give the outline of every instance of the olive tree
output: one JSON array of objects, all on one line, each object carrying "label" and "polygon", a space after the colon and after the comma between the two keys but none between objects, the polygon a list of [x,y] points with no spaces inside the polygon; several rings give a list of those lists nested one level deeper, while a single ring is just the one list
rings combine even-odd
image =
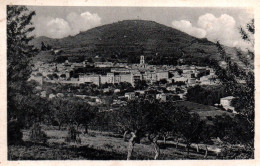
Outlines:
[{"label": "olive tree", "polygon": [[167,126],[170,126],[171,121],[168,121],[168,115],[167,117],[168,112],[157,100],[149,99],[151,100],[139,98],[129,102],[127,106],[121,110],[117,112],[116,116],[116,120],[117,126],[125,130],[124,137],[128,132],[130,135],[128,146],[128,151],[127,160],[131,159],[134,148],[135,143],[139,143],[142,137],[147,137],[150,141],[154,149],[155,153],[154,159],[158,159],[160,153],[160,149],[158,143],[158,138],[163,132],[167,132]]}]

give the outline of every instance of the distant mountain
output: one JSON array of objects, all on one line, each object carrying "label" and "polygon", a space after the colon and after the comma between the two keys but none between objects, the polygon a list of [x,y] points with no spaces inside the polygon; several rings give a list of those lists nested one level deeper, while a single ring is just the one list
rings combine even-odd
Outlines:
[{"label": "distant mountain", "polygon": [[[51,45],[54,49],[58,49],[62,50],[64,56],[79,56],[83,55],[89,57],[93,57],[97,55],[107,58],[113,58],[129,60],[137,60],[141,54],[147,56],[149,60],[153,60],[154,57],[159,56],[181,57],[190,56],[198,58],[207,57],[218,60],[221,60],[215,43],[211,42],[206,39],[199,39],[175,29],[152,21],[138,20],[126,20],[93,28],[84,32],[80,32],[78,35],[66,37],[61,39],[53,39],[45,37],[38,37],[33,42],[35,46],[40,48],[42,42]],[[230,50],[236,50],[233,48],[227,48]]]}]

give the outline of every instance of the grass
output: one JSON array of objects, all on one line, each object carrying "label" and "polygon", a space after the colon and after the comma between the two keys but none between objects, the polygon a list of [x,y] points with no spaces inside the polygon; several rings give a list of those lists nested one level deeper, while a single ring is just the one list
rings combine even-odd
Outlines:
[{"label": "grass", "polygon": [[[33,143],[28,140],[28,130],[23,131],[24,137],[23,135],[24,145],[12,145],[8,147],[8,159],[11,160],[125,160],[127,155],[127,150],[128,142],[125,142],[118,134],[114,134],[109,132],[91,131],[87,134],[80,134],[81,144],[71,143],[66,143],[65,139],[67,132],[66,130],[56,130],[52,128],[48,130],[45,126],[45,131],[48,137],[48,144],[41,144]],[[161,142],[160,146],[161,148],[161,152],[160,159],[164,160],[189,159],[203,159],[204,154],[203,149],[200,154],[196,152],[195,148],[192,149],[189,156],[186,155],[186,150],[181,146],[176,150],[175,145],[169,142],[165,145]],[[153,148],[150,143],[148,143],[143,139],[140,144],[135,144],[133,155],[133,159],[138,160],[152,160],[154,156]],[[214,159],[215,155],[211,153],[207,159]]]}]

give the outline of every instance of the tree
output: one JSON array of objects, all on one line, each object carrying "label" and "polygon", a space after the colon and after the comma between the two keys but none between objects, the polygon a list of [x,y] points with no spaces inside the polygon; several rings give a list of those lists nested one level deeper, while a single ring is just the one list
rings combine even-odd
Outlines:
[{"label": "tree", "polygon": [[[34,55],[36,55],[37,51],[33,46],[28,43],[34,38],[29,34],[35,29],[31,25],[31,20],[35,13],[36,12],[31,12],[24,6],[7,6],[7,77],[8,85],[7,83],[8,89],[8,111],[14,111],[14,112],[18,111],[13,105],[14,102],[13,98],[17,92],[24,95],[28,94],[27,81],[30,76],[31,72],[31,60]],[[9,116],[8,119],[12,119]]]},{"label": "tree", "polygon": [[83,125],[85,129],[85,133],[88,133],[88,129],[89,123],[93,120],[96,115],[97,110],[96,109],[95,107],[91,107],[89,104],[82,100],[78,100],[76,101],[72,99],[67,103],[68,113],[68,118],[72,123],[76,124],[78,130],[79,125]]},{"label": "tree", "polygon": [[128,148],[128,152],[127,159],[131,159],[135,143],[138,143],[142,137],[147,137],[151,142],[153,146],[155,153],[154,159],[158,159],[160,154],[160,150],[157,142],[160,135],[161,135],[171,129],[169,128],[171,122],[167,119],[169,111],[164,111],[173,108],[171,107],[163,107],[158,101],[151,99],[151,100],[140,98],[128,103],[127,107],[123,108],[123,110],[118,111],[115,117],[115,121],[117,122],[117,126],[121,128],[121,129],[125,131],[124,136],[129,132],[131,136],[129,140]]},{"label": "tree", "polygon": [[52,101],[52,105],[51,109],[53,117],[54,120],[58,123],[59,129],[60,131],[62,124],[63,124],[69,121],[68,120],[68,119],[66,111],[67,108],[66,105],[68,101],[61,99],[56,99]]},{"label": "tree", "polygon": [[187,153],[189,155],[190,146],[192,142],[196,143],[200,140],[199,138],[200,132],[201,134],[202,124],[203,124],[200,120],[200,118],[198,114],[196,113],[191,113],[186,109],[179,108],[171,115],[173,116],[172,119],[174,128],[172,128],[172,130],[173,134],[184,139],[186,143]]},{"label": "tree", "polygon": [[145,80],[138,80],[137,82],[136,80],[134,87],[135,85],[135,89],[138,89],[143,90],[148,86]]},{"label": "tree", "polygon": [[[33,45],[28,44],[33,38],[30,33],[35,29],[31,24],[31,20],[35,13],[30,11],[24,6],[7,6],[7,83],[7,95],[8,99],[7,102],[8,120],[17,119],[18,123],[23,120],[23,111],[27,111],[25,107],[19,107],[23,109],[18,109],[16,106],[20,104],[14,99],[19,95],[24,96],[30,94],[32,87],[28,87],[27,81],[30,76],[31,72],[31,60],[34,55],[36,55],[37,51]],[[18,134],[21,126],[14,128]],[[8,135],[8,140],[13,140],[12,135]],[[12,130],[10,125],[7,130]],[[17,142],[21,142],[21,140],[17,140]],[[20,137],[15,137],[20,139]],[[9,134],[11,133],[8,131]]]},{"label": "tree", "polygon": [[254,51],[252,50],[254,47],[254,35],[255,31],[254,20],[253,18],[248,24],[247,22],[246,28],[241,27],[239,28],[241,36],[241,37],[244,41],[249,42],[252,47],[253,48],[248,48],[247,51],[248,49],[248,54],[251,55],[251,59],[254,59]]}]

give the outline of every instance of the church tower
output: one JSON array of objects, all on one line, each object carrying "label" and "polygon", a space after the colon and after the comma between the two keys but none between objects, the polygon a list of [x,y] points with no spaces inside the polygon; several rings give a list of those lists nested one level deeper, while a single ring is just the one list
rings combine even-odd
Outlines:
[{"label": "church tower", "polygon": [[145,63],[144,56],[142,54],[140,57],[140,65],[144,65]]}]

